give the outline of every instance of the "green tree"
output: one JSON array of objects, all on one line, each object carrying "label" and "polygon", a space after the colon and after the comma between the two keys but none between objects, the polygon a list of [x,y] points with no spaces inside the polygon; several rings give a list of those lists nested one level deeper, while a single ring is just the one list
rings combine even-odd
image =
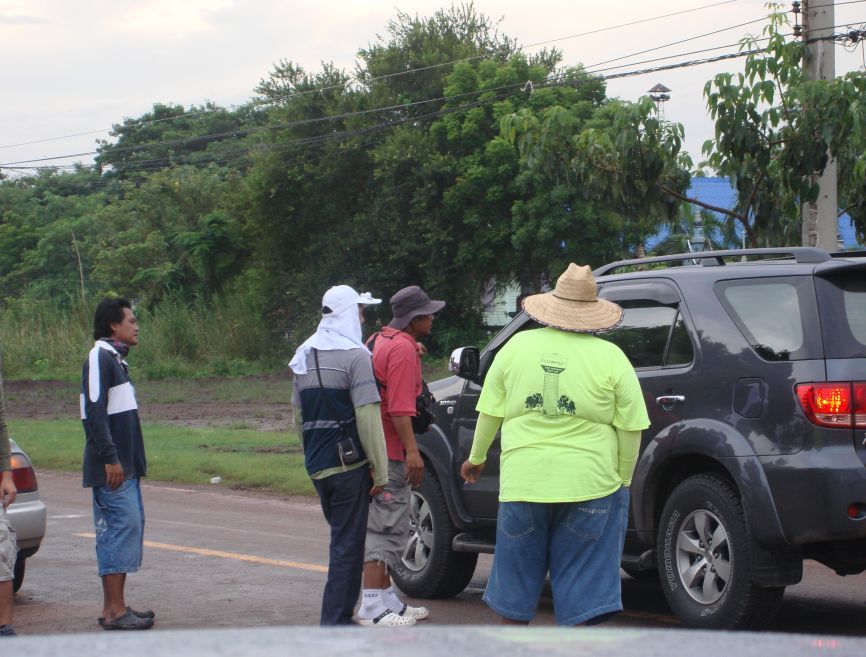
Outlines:
[{"label": "green tree", "polygon": [[725,217],[713,212],[691,204],[683,204],[678,214],[672,219],[664,223],[667,229],[667,236],[653,248],[651,255],[668,255],[685,253],[691,250],[689,242],[695,234],[696,225],[700,224],[705,238],[704,250],[711,250],[734,249],[742,247],[742,238],[736,233],[736,224]]},{"label": "green tree", "polygon": [[573,227],[573,238],[586,243],[581,261],[598,264],[624,253],[641,253],[646,239],[655,233],[662,222],[675,216],[680,203],[678,199],[689,185],[690,160],[682,151],[683,129],[681,125],[658,120],[652,100],[643,97],[637,104],[613,99],[595,108],[589,116],[579,118],[574,107],[555,105],[538,112],[523,110],[505,117],[501,123],[504,137],[517,144],[525,167],[573,194],[580,193],[579,203],[583,211]]},{"label": "green tree", "polygon": [[258,141],[258,131],[264,120],[264,112],[254,104],[248,104],[230,111],[211,103],[186,108],[181,105],[155,103],[152,110],[136,118],[128,118],[112,127],[110,135],[115,140],[98,140],[97,167],[112,176],[123,178],[140,178],[153,171],[179,164],[197,164],[205,166],[215,163],[243,168],[248,164],[247,153]]},{"label": "green tree", "polygon": [[819,191],[814,177],[823,173],[829,154],[839,160],[839,190],[843,207],[851,212],[862,238],[866,225],[866,198],[862,183],[866,169],[866,110],[862,100],[866,95],[866,72],[855,72],[831,81],[806,80],[802,67],[804,43],[790,39],[782,30],[789,23],[781,5],[770,5],[773,10],[763,33],[768,42],[763,46],[757,37],[747,37],[740,46],[749,52],[745,59],[744,72],[735,76],[729,73],[718,74],[706,84],[705,93],[710,114],[715,121],[716,137],[703,145],[708,164],[722,175],[729,176],[738,194],[738,204],[731,216],[739,222],[751,245],[788,245],[801,243],[801,203],[815,200]]},{"label": "green tree", "polygon": [[[480,292],[492,276],[506,280],[515,274],[516,261],[510,235],[510,211],[521,190],[516,181],[517,151],[497,136],[500,116],[528,102],[542,102],[543,94],[519,93],[529,79],[543,83],[558,55],[547,53],[531,58],[513,55],[514,43],[496,33],[489,20],[476,14],[469,4],[422,20],[401,13],[389,26],[389,36],[361,52],[361,70],[353,77],[363,85],[351,84],[346,75],[326,65],[320,74],[310,75],[291,62],[281,62],[256,90],[269,106],[269,121],[286,127],[268,133],[271,142],[247,177],[248,221],[255,231],[257,258],[272,275],[272,297],[295,316],[284,318],[299,333],[308,329],[323,287],[334,282],[347,282],[386,296],[414,282],[449,301],[436,335],[447,344],[450,330],[470,332],[480,330]],[[409,105],[432,97],[436,102]]]},{"label": "green tree", "polygon": [[79,298],[81,283],[80,261],[87,261],[86,239],[95,229],[95,218],[106,205],[117,198],[117,186],[104,181],[92,170],[79,168],[66,174],[46,169],[36,175],[0,181],[0,298],[28,296],[35,298]]},{"label": "green tree", "polygon": [[247,252],[244,230],[237,217],[236,198],[240,180],[233,172],[215,167],[203,168],[185,166],[167,169],[151,174],[141,184],[125,183],[125,197],[105,208],[95,217],[101,229],[90,237],[88,247],[92,260],[90,264],[91,278],[101,289],[120,290],[149,302],[157,301],[169,294],[188,299],[199,297],[208,298],[220,290],[241,271]]}]

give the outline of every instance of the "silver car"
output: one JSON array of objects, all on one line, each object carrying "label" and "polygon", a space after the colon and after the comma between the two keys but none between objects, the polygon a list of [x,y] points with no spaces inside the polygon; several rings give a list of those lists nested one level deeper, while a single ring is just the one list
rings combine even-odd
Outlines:
[{"label": "silver car", "polygon": [[46,531],[46,507],[40,499],[36,475],[29,458],[13,440],[11,444],[11,460],[13,479],[18,491],[16,501],[7,508],[7,514],[11,524],[16,532],[19,551],[14,572],[13,591],[19,591],[24,578],[26,559],[36,553],[40,546]]}]

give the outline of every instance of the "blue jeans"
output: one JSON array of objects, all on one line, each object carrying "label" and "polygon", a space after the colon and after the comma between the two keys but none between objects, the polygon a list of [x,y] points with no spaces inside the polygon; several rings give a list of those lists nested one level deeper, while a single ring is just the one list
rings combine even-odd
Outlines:
[{"label": "blue jeans", "polygon": [[577,625],[621,610],[620,559],[622,554],[628,515],[629,490],[624,487],[605,497],[582,502],[560,503],[501,502],[499,506],[495,554],[491,572],[483,600],[497,613],[512,620],[530,621],[534,616],[546,574],[550,573],[556,624],[561,625]]},{"label": "blue jeans", "polygon": [[364,548],[372,484],[369,467],[365,466],[319,479],[313,480],[325,518],[330,526],[329,566],[327,580],[323,595],[320,624],[324,626],[339,625],[352,625],[353,612],[360,593],[362,578]]},{"label": "blue jeans", "polygon": [[96,539],[96,549],[99,577],[111,574],[136,572],[141,565],[143,553],[143,537],[145,518],[141,495],[139,478],[125,479],[118,488],[112,490],[106,486],[92,487],[93,511]]}]

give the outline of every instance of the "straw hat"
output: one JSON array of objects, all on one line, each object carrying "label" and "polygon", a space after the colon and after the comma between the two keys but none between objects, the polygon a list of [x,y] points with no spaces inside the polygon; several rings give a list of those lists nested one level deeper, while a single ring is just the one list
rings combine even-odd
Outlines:
[{"label": "straw hat", "polygon": [[554,292],[533,295],[524,299],[523,308],[530,317],[540,323],[561,330],[577,332],[598,332],[612,329],[619,325],[622,320],[623,312],[619,305],[597,297],[597,286],[589,266],[579,266],[571,262],[568,269],[558,278]]}]

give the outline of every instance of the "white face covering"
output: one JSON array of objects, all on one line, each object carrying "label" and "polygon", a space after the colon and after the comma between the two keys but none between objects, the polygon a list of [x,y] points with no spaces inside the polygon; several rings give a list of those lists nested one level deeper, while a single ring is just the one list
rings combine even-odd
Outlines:
[{"label": "white face covering", "polygon": [[312,348],[323,351],[332,350],[344,350],[360,348],[368,351],[363,343],[361,325],[358,308],[358,304],[369,305],[381,304],[381,300],[372,298],[369,293],[359,294],[349,286],[341,285],[330,288],[322,298],[323,316],[315,333],[298,347],[289,365],[294,373],[301,375],[307,372],[307,357]]}]

